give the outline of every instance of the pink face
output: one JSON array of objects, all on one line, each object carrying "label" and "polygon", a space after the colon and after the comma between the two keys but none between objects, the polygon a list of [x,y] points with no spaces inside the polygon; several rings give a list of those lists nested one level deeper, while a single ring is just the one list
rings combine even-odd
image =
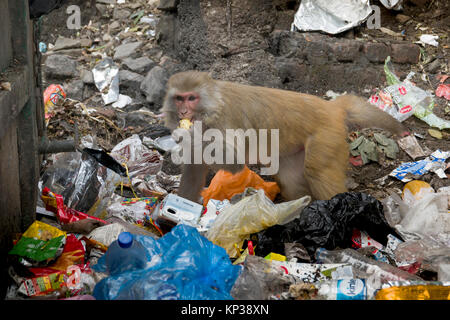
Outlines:
[{"label": "pink face", "polygon": [[175,104],[177,108],[178,115],[180,119],[188,119],[192,121],[194,115],[196,111],[197,110],[195,110],[200,98],[198,94],[195,92],[185,92],[183,93],[178,93],[174,95],[174,98]]}]

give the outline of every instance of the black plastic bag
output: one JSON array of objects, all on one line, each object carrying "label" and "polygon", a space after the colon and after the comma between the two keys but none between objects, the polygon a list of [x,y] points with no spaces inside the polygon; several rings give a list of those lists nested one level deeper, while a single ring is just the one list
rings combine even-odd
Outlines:
[{"label": "black plastic bag", "polygon": [[95,159],[101,164],[106,167],[112,170],[118,174],[125,177],[126,175],[126,169],[112,157],[102,150],[98,150],[90,148],[84,148],[82,151],[93,157]]},{"label": "black plastic bag", "polygon": [[320,247],[332,250],[338,247],[343,248],[351,247],[352,241],[352,232],[354,228],[365,231],[373,238],[383,245],[387,245],[387,237],[390,233],[397,237],[402,238],[389,225],[385,218],[381,202],[367,194],[355,192],[340,193],[329,200],[322,200],[314,201],[302,211],[301,216],[285,225],[275,225],[256,234],[257,240],[255,255],[264,256],[271,252],[284,254],[284,243],[301,243],[306,249],[311,258],[314,259],[314,252]]}]

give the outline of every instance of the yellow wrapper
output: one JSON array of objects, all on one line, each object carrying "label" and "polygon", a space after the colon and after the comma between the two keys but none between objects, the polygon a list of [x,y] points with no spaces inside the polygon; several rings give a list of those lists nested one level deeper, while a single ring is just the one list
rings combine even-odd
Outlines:
[{"label": "yellow wrapper", "polygon": [[180,120],[179,124],[179,128],[180,128],[184,129],[189,130],[193,123],[188,119],[183,119],[181,120]]},{"label": "yellow wrapper", "polygon": [[450,286],[426,285],[414,285],[412,286],[398,286],[382,289],[377,292],[376,296],[376,300],[450,300]]},{"label": "yellow wrapper", "polygon": [[61,236],[66,236],[66,232],[62,231],[57,228],[50,225],[44,223],[40,221],[37,220],[33,222],[33,223],[23,234],[24,237],[31,238],[35,238],[46,241]]}]

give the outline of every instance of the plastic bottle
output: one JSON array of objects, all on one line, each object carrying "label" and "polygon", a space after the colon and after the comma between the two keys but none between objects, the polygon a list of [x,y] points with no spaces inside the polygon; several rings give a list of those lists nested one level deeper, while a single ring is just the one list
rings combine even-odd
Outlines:
[{"label": "plastic bottle", "polygon": [[143,245],[139,242],[134,240],[132,234],[128,232],[123,232],[119,234],[118,239],[111,243],[105,255],[105,262],[107,271],[110,275],[114,275],[122,273],[126,271],[131,271],[145,268],[148,261],[147,252]]},{"label": "plastic bottle", "polygon": [[318,289],[317,296],[315,299],[332,300],[364,300],[373,299],[374,295],[374,291],[365,279],[352,279],[344,279],[322,282],[314,284]]},{"label": "plastic bottle", "polygon": [[366,257],[362,255],[355,250],[349,248],[330,251],[320,247],[316,252],[316,258],[318,263],[346,263],[351,264],[353,268],[357,273],[357,277],[364,278],[374,275],[382,282],[394,280],[422,280],[421,278],[383,262],[377,261]]}]

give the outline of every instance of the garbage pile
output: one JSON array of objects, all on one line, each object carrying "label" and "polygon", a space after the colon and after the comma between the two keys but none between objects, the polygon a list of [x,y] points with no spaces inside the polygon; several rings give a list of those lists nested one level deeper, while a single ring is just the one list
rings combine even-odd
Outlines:
[{"label": "garbage pile", "polygon": [[[413,180],[405,184],[401,197],[395,193],[381,202],[367,193],[349,192],[339,194],[329,200],[312,201],[309,196],[286,202],[275,203],[272,199],[279,189],[276,183],[255,183],[260,177],[250,168],[234,175],[219,171],[216,179],[202,194],[207,202],[194,203],[175,194],[180,178],[161,172],[163,158],[158,150],[144,143],[135,135],[117,144],[109,154],[99,149],[93,137],[84,137],[81,151],[53,155],[53,164],[42,174],[39,186],[41,195],[37,210],[37,220],[22,234],[18,234],[8,257],[13,284],[8,288],[7,299],[134,300],[156,299],[179,300],[223,300],[234,299],[253,300],[321,300],[450,299],[450,188],[445,187],[436,191],[425,181]],[[247,185],[236,188],[236,181],[248,181]]]},{"label": "garbage pile", "polygon": [[[405,163],[381,180],[380,185],[389,179],[403,183],[403,189],[381,200],[363,192],[349,192],[338,194],[331,199],[314,201],[308,196],[286,202],[277,202],[276,197],[280,190],[276,182],[267,182],[248,168],[234,175],[223,171],[217,172],[198,203],[177,196],[181,176],[168,174],[161,169],[175,143],[159,124],[159,120],[146,106],[156,104],[164,89],[165,70],[147,57],[139,56],[146,46],[143,40],[153,39],[156,16],[139,2],[100,6],[104,16],[116,16],[101,36],[103,26],[96,24],[85,26],[80,32],[86,43],[75,43],[61,37],[54,46],[46,44],[40,47],[48,54],[45,73],[65,79],[63,84],[50,83],[44,95],[47,128],[52,136],[62,136],[79,126],[81,139],[77,152],[51,154],[40,179],[36,221],[23,233],[12,239],[14,245],[8,255],[10,284],[6,296],[8,300],[44,299],[59,300],[142,300],[153,299],[176,300],[385,300],[450,300],[450,186],[435,189],[420,177],[429,171],[443,180],[448,178],[450,150],[423,150],[414,134],[397,141],[380,134],[355,137],[350,146],[353,164],[363,165],[373,161],[383,164],[384,158],[394,159],[402,149],[415,161]],[[402,121],[413,115],[439,129],[448,128],[448,122],[433,115],[431,96],[410,82],[397,79],[387,60],[388,87],[371,97],[370,101]],[[84,52],[81,66],[59,53],[76,48]],[[444,78],[437,97],[446,97]],[[402,1],[381,1],[387,6],[400,5]],[[70,67],[82,69],[80,81]],[[137,87],[146,98],[131,95]],[[366,7],[370,1],[358,1]],[[138,125],[129,124],[138,117]]]}]

